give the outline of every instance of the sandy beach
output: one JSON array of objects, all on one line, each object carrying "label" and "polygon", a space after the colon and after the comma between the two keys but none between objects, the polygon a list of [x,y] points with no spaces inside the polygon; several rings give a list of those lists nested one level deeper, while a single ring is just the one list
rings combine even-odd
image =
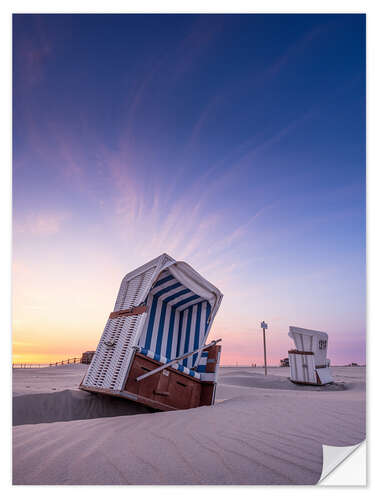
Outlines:
[{"label": "sandy beach", "polygon": [[332,367],[335,384],[324,387],[296,386],[288,380],[289,368],[270,368],[266,378],[260,368],[221,368],[215,406],[172,412],[154,412],[129,401],[86,393],[77,388],[88,366],[79,364],[49,368],[13,369],[13,484],[172,484],[237,484],[252,485],[315,484],[320,478],[322,467],[322,444],[348,446],[361,442],[365,437],[365,367]]}]

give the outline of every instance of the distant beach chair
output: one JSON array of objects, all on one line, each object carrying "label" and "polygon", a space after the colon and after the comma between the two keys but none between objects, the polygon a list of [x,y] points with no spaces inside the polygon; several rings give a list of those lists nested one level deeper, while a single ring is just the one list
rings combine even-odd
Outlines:
[{"label": "distant beach chair", "polygon": [[284,359],[280,359],[280,367],[288,367],[290,366],[289,362],[289,358],[282,358]]},{"label": "distant beach chair", "polygon": [[185,262],[178,262],[166,254],[162,255],[126,275],[121,284],[114,310],[110,315],[90,365],[80,385],[82,390],[122,397],[161,410],[185,409],[214,403],[221,347],[217,344],[221,339],[205,345],[206,340],[222,299],[222,293]]},{"label": "distant beach chair", "polygon": [[291,368],[291,381],[295,383],[317,385],[324,385],[334,381],[330,369],[330,361],[327,357],[328,339],[328,333],[290,326],[288,335],[294,340],[296,349],[288,351],[290,368]]}]

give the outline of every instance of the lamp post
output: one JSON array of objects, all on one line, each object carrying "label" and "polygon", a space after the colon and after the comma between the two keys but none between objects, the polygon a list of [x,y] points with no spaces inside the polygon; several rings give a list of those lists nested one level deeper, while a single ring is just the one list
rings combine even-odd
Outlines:
[{"label": "lamp post", "polygon": [[265,331],[268,327],[267,323],[264,321],[261,322],[261,327],[263,331],[263,335],[264,353],[264,360],[265,376],[267,376],[267,368],[266,349],[266,342]]}]

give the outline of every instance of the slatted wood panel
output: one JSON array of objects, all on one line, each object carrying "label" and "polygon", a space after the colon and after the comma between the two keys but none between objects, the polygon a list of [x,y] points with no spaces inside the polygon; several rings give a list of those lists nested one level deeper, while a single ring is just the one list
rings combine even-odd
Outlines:
[{"label": "slatted wood panel", "polygon": [[315,368],[314,355],[312,354],[297,354],[293,352],[289,352],[289,359],[291,371],[291,380],[297,382],[311,384],[316,384],[317,380]]}]

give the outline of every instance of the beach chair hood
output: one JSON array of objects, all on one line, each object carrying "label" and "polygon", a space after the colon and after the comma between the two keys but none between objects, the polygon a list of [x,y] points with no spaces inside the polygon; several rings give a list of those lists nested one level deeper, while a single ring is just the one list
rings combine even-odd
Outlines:
[{"label": "beach chair hood", "polygon": [[221,302],[223,296],[219,289],[206,280],[199,274],[188,264],[186,262],[178,261],[180,262],[175,262],[165,267],[179,282],[183,284],[193,292],[206,300],[210,303],[212,310],[217,310]]},{"label": "beach chair hood", "polygon": [[[188,264],[182,261],[176,261],[167,254],[164,253],[155,259],[127,274],[122,281],[114,309],[115,311],[125,307],[129,302],[134,302],[133,297],[132,290],[127,290],[128,284],[137,278],[142,277],[142,285],[136,297],[139,303],[144,302],[152,286],[159,278],[163,271],[169,271],[174,277],[188,288],[209,302],[213,310],[216,311],[220,305],[223,295],[218,288],[217,288],[198,273]],[[132,303],[133,307],[136,304]]]},{"label": "beach chair hood", "polygon": [[327,352],[328,346],[328,334],[324,332],[302,328],[294,326],[290,326],[288,335],[294,340],[297,349],[303,351],[311,351],[314,353],[315,361],[316,365],[322,365],[326,363]]}]

